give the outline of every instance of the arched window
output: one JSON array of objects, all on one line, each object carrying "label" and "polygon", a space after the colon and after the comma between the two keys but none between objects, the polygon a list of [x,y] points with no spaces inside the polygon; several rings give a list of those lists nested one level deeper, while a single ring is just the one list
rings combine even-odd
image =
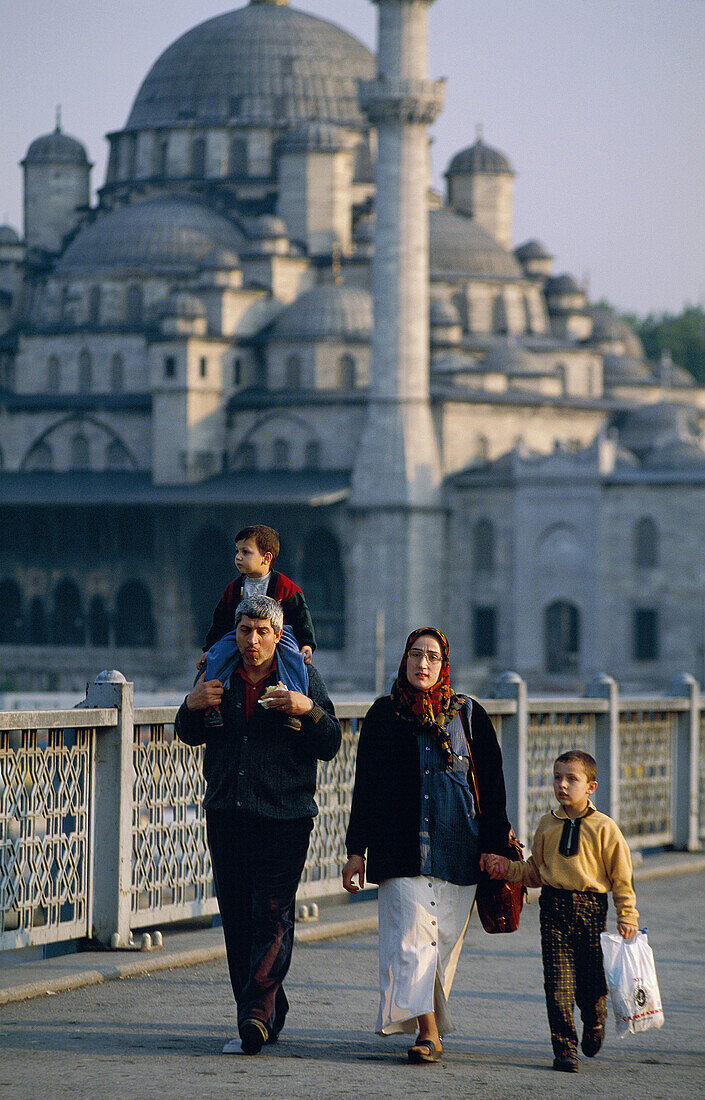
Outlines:
[{"label": "arched window", "polygon": [[88,320],[90,324],[98,325],[100,321],[101,307],[101,290],[100,286],[92,286],[89,291],[88,304]]},{"label": "arched window", "polygon": [[505,334],[508,330],[508,326],[506,305],[502,295],[498,295],[494,300],[492,306],[492,320],[493,332],[499,334]]},{"label": "arched window", "polygon": [[155,626],[152,613],[152,600],[147,588],[141,581],[129,581],[121,587],[116,596],[115,613],[115,642],[117,646],[153,646],[155,639]]},{"label": "arched window", "polygon": [[485,572],[492,573],[495,568],[495,535],[493,523],[486,519],[481,519],[476,522],[473,531],[473,568],[475,572]]},{"label": "arched window", "polygon": [[554,602],[547,607],[544,622],[546,671],[550,673],[570,673],[578,671],[580,647],[580,614],[576,605],[564,600]]},{"label": "arched window", "polygon": [[83,645],[85,638],[85,625],[83,616],[81,596],[76,585],[71,580],[62,580],[55,589],[51,628],[51,640],[54,645]]},{"label": "arched window", "polygon": [[306,469],[313,470],[317,470],[320,468],[321,456],[320,442],[313,440],[306,443],[304,457],[304,464]]},{"label": "arched window", "polygon": [[234,138],[230,144],[230,153],[229,174],[236,177],[241,176],[247,176],[248,172],[248,154],[247,141],[242,138]]},{"label": "arched window", "polygon": [[213,610],[233,574],[233,549],[228,537],[222,528],[209,526],[197,530],[191,544],[188,573],[193,621],[193,643],[198,646],[202,646],[212,621]]},{"label": "arched window", "polygon": [[659,533],[656,523],[649,517],[643,517],[636,522],[633,529],[633,560],[635,567],[643,569],[653,569],[659,565]]},{"label": "arched window", "polygon": [[292,354],[287,357],[285,365],[285,384],[287,388],[293,389],[297,389],[301,388],[302,382],[302,364],[301,359],[298,355]]},{"label": "arched window", "polygon": [[487,462],[489,458],[489,441],[487,435],[479,434],[476,440],[476,460],[481,463]]},{"label": "arched window", "polygon": [[90,462],[89,443],[87,437],[82,433],[77,433],[73,438],[71,442],[71,468],[75,470],[86,470],[90,469]]},{"label": "arched window", "polygon": [[233,363],[233,384],[236,386],[240,386],[242,379],[242,358],[236,357]]},{"label": "arched window", "polygon": [[23,465],[25,470],[36,470],[49,471],[53,469],[53,454],[52,449],[48,443],[44,442],[40,442],[34,447],[30,451]]},{"label": "arched window", "polygon": [[321,649],[342,649],[345,644],[345,579],[338,541],[333,533],[323,528],[312,530],[305,540],[301,573],[303,586],[314,623],[317,643]]},{"label": "arched window", "polygon": [[110,364],[110,391],[115,394],[121,394],[124,390],[124,361],[122,355],[117,353],[112,356]]},{"label": "arched window", "polygon": [[284,439],[279,438],[274,440],[273,447],[273,464],[276,469],[288,469],[290,462],[290,447],[288,442]]},{"label": "arched window", "polygon": [[192,177],[200,179],[205,178],[206,160],[206,143],[204,138],[197,138],[193,140],[191,147],[191,173]]},{"label": "arched window", "polygon": [[53,354],[48,357],[47,364],[47,391],[50,393],[58,393],[60,390],[60,378],[61,370],[59,357]]},{"label": "arched window", "polygon": [[42,645],[47,643],[47,627],[45,610],[42,600],[36,596],[31,602],[29,608],[28,623],[29,643],[35,645]]},{"label": "arched window", "polygon": [[84,349],[79,353],[78,364],[78,393],[90,393],[92,386],[92,359],[88,350]]},{"label": "arched window", "polygon": [[95,595],[90,602],[88,613],[88,635],[90,644],[96,646],[109,646],[110,624],[109,616],[103,598]]},{"label": "arched window", "polygon": [[356,380],[355,359],[348,354],[344,354],[339,357],[337,365],[337,387],[344,390],[354,389]]},{"label": "arched window", "polygon": [[166,177],[168,164],[168,141],[165,139],[157,139],[154,146],[154,156],[153,161],[154,171],[154,175],[160,178]]},{"label": "arched window", "polygon": [[24,641],[24,631],[23,604],[22,596],[19,586],[12,579],[4,579],[0,584],[0,644],[10,644]]},{"label": "arched window", "polygon": [[118,439],[113,439],[107,444],[105,455],[105,468],[109,470],[126,470],[131,468],[130,456],[124,445]]},{"label": "arched window", "polygon": [[138,284],[129,284],[126,291],[126,320],[128,324],[141,324],[143,319],[143,294],[142,287]]},{"label": "arched window", "polygon": [[233,465],[235,469],[246,471],[254,471],[257,467],[257,454],[255,445],[245,441],[238,449],[234,457]]}]

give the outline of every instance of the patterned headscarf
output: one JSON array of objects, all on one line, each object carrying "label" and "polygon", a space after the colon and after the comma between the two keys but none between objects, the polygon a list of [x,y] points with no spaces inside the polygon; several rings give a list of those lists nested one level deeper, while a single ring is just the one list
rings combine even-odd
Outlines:
[{"label": "patterned headscarf", "polygon": [[[467,697],[453,692],[449,680],[449,643],[439,629],[426,627],[414,630],[408,637],[396,680],[391,687],[391,696],[396,714],[415,723],[427,724],[433,727],[449,765],[452,760],[451,740],[447,732],[447,725],[463,706]],[[407,677],[407,662],[409,651],[420,636],[431,634],[439,643],[442,658],[440,674],[435,684],[427,690],[420,689],[411,685]]]}]

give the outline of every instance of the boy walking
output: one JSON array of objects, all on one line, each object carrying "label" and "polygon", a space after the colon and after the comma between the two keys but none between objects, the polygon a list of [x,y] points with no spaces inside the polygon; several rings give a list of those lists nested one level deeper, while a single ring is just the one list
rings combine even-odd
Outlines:
[{"label": "boy walking", "polygon": [[589,798],[597,786],[595,759],[582,750],[571,750],[560,755],[554,763],[554,791],[560,809],[542,817],[535,834],[531,855],[526,862],[512,861],[495,854],[484,858],[484,869],[494,878],[542,888],[539,902],[544,984],[554,1057],[553,1069],[566,1072],[578,1072],[577,1035],[573,1015],[576,1002],[583,1022],[581,1049],[588,1058],[596,1056],[604,1039],[607,1010],[607,992],[599,934],[606,929],[607,895],[611,891],[617,913],[618,932],[628,940],[638,931],[638,915],[632,882],[633,872],[629,848],[615,821],[597,810]]}]

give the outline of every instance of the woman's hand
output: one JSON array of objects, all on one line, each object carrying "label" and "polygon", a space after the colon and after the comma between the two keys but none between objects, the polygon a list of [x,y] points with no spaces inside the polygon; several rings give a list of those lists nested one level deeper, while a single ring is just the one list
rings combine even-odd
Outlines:
[{"label": "woman's hand", "polygon": [[[351,855],[343,868],[342,873],[343,886],[345,890],[351,893],[355,893],[364,888],[365,878],[365,860],[363,856],[357,855]],[[352,882],[356,875],[358,879],[358,884]]]},{"label": "woman's hand", "polygon": [[625,924],[618,921],[617,927],[619,934],[626,939],[631,939],[637,934],[638,930],[636,926]]}]

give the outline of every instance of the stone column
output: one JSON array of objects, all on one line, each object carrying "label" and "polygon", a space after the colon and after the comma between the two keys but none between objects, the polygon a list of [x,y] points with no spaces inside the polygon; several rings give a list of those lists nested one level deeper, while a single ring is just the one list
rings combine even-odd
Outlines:
[{"label": "stone column", "polygon": [[360,82],[360,102],[378,134],[375,252],[372,267],[372,289],[374,305],[370,397],[363,435],[354,466],[351,505],[357,513],[357,544],[367,548],[353,565],[359,653],[375,649],[364,641],[370,624],[373,638],[376,610],[385,610],[388,665],[391,672],[407,631],[422,622],[439,621],[445,538],[439,502],[441,464],[429,399],[429,289],[428,190],[430,182],[427,129],[442,107],[443,82],[427,80],[427,15],[432,0],[373,0],[379,7],[378,74],[374,80]]}]

